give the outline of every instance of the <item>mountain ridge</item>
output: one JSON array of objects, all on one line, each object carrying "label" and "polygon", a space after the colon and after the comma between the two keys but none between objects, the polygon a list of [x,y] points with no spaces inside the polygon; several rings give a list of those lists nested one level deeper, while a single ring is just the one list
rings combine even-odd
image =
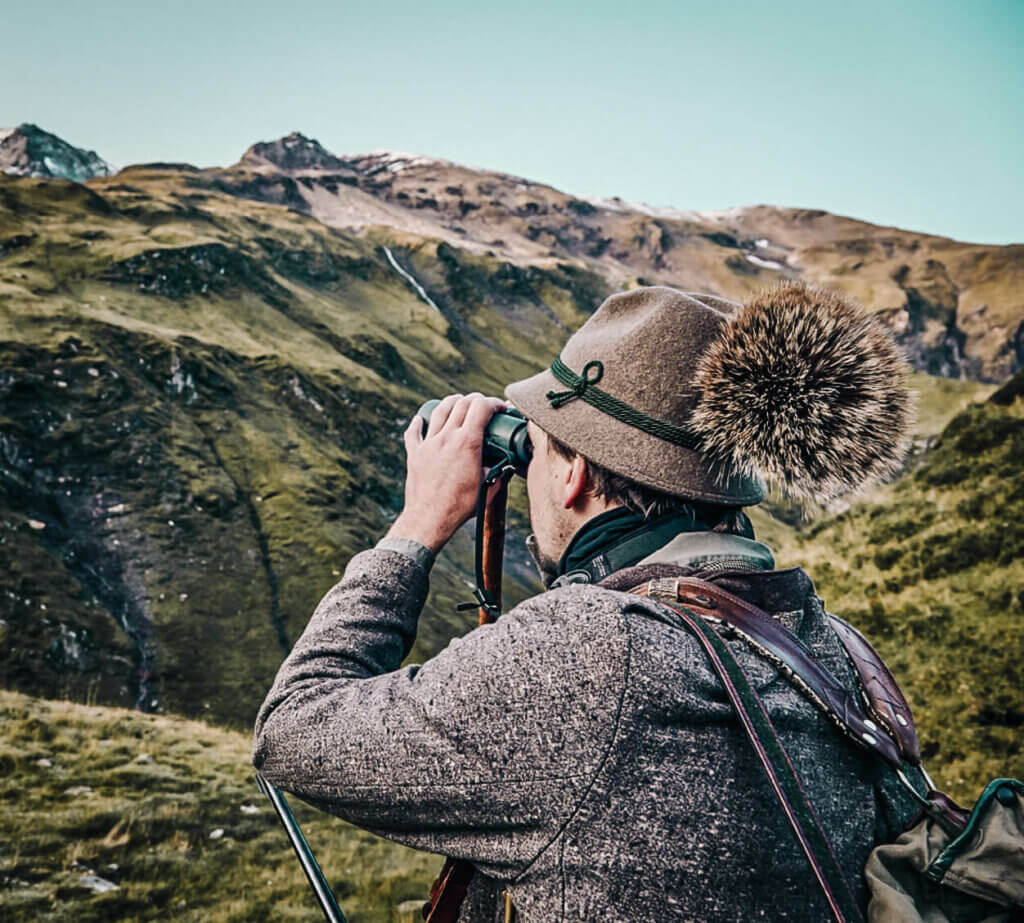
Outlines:
[{"label": "mountain ridge", "polygon": [[164,173],[188,174],[192,186],[301,211],[330,227],[362,234],[411,234],[520,265],[549,266],[560,259],[605,276],[611,289],[656,282],[742,300],[754,290],[779,279],[794,278],[847,291],[882,317],[905,348],[914,367],[934,375],[999,382],[1024,365],[1024,244],[990,245],[965,243],[937,235],[883,226],[813,208],[760,205],[700,211],[625,202],[621,198],[579,197],[520,176],[463,165],[444,159],[392,151],[337,156],[317,141],[296,131],[280,139],[253,144],[233,166],[200,169],[184,164],[132,165],[121,174],[151,183]]},{"label": "mountain ridge", "polygon": [[[215,185],[232,194],[289,205],[331,226],[356,231],[377,226],[399,228],[477,252],[535,265],[551,259],[572,259],[607,276],[613,288],[655,282],[742,299],[754,288],[789,276],[847,291],[884,317],[917,369],[948,377],[1001,381],[1024,364],[1024,244],[990,246],[965,243],[942,236],[877,225],[817,209],[762,205],[700,212],[630,203],[617,198],[576,197],[546,184],[419,155],[379,152],[332,158],[329,171],[303,159],[301,169],[263,160],[258,181],[248,181],[245,161],[219,172]],[[322,152],[322,146],[296,132],[284,139]],[[287,196],[266,190],[287,184]]]}]

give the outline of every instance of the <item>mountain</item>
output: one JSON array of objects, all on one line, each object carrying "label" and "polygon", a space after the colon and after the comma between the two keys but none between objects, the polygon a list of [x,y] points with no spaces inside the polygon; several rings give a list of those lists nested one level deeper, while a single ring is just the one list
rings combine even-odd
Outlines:
[{"label": "mountain", "polygon": [[80,182],[96,177],[112,175],[116,170],[94,152],[72,146],[57,136],[45,131],[30,123],[24,123],[14,128],[0,128],[0,172],[16,176],[59,178]]},{"label": "mountain", "polygon": [[311,170],[343,171],[347,169],[344,161],[327,151],[318,141],[307,138],[296,131],[286,137],[269,142],[259,142],[250,147],[242,157],[240,164],[258,169],[264,167],[291,172]]},{"label": "mountain", "polygon": [[[905,314],[904,336],[921,368],[944,371],[962,380],[916,376],[926,414],[918,445],[922,454],[959,409],[992,390],[969,377],[996,378],[1020,364],[1013,343],[1021,322],[1020,247],[983,247],[881,228],[824,213],[762,207],[719,213],[690,213],[578,198],[520,178],[411,155],[380,153],[341,158],[299,134],[251,148],[236,166],[201,170],[185,164],[144,164],[79,184],[44,178],[0,177],[0,685],[42,695],[175,712],[233,725],[249,724],[283,655],[351,555],[379,539],[401,507],[404,464],[400,433],[421,401],[456,390],[492,392],[543,367],[607,294],[621,287],[655,281],[738,296],[789,274],[863,289],[869,304],[895,323]],[[429,656],[474,621],[453,608],[471,596],[471,531],[462,530],[436,565],[413,659]],[[539,587],[522,546],[528,516],[521,485],[512,490],[506,562],[507,606]],[[852,510],[802,550],[850,555],[877,520]],[[758,510],[758,531],[783,548],[809,534]],[[858,618],[856,573],[836,590]],[[964,304],[980,292],[989,300],[970,330]],[[923,511],[933,497],[924,486],[905,503]],[[958,508],[940,521],[954,527]]]},{"label": "mountain", "polygon": [[[194,173],[184,168],[139,169],[82,185],[0,177],[0,564],[5,592],[0,597],[0,683],[40,695],[80,697],[248,724],[290,642],[353,553],[377,540],[401,506],[404,463],[400,435],[412,413],[427,398],[462,388],[498,393],[504,382],[532,373],[609,291],[603,279],[571,263],[525,268],[395,232],[352,236],[294,211],[197,188]],[[414,656],[429,654],[473,621],[453,608],[468,598],[472,563],[469,533],[460,535],[435,569],[431,602]],[[506,597],[512,603],[537,587],[521,543],[525,506],[520,495],[513,510]]]},{"label": "mountain", "polygon": [[319,143],[296,133],[276,143],[255,146],[233,167],[195,178],[234,194],[287,205],[334,227],[356,231],[387,226],[522,265],[565,259],[599,273],[614,288],[662,282],[690,290],[711,291],[739,299],[773,280],[791,276],[848,291],[883,316],[907,349],[914,367],[934,375],[998,382],[1024,365],[1024,245],[992,246],[960,243],[946,238],[878,226],[818,210],[762,206],[703,213],[631,204],[618,199],[582,199],[522,178],[415,155],[388,152],[346,157],[331,156]]}]

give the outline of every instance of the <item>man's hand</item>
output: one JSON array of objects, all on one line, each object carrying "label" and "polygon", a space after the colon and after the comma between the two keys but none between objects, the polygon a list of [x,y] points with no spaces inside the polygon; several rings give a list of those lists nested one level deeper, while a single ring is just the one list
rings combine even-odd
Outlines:
[{"label": "man's hand", "polygon": [[467,395],[449,395],[433,410],[426,433],[422,431],[423,419],[415,416],[403,435],[408,459],[404,509],[388,531],[388,536],[416,540],[437,554],[458,528],[475,514],[476,501],[483,474],[481,464],[484,432],[493,414],[507,406],[503,400],[474,393]]}]

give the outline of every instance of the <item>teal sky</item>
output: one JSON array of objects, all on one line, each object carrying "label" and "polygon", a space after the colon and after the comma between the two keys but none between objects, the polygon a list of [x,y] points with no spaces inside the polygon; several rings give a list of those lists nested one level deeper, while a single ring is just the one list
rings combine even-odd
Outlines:
[{"label": "teal sky", "polygon": [[822,208],[880,223],[986,243],[1024,242],[1024,0],[803,2],[545,2],[303,2],[142,2],[52,0],[46,4],[6,4],[0,28],[4,76],[0,96],[0,126],[30,121],[119,165],[158,159],[227,166],[252,143],[300,130],[339,154],[385,148],[426,154],[530,177],[572,192],[700,210],[763,203]]}]

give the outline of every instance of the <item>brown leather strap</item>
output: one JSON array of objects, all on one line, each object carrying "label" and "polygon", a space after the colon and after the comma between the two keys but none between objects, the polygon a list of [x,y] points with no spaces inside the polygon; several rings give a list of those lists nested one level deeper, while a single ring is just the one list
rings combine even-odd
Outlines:
[{"label": "brown leather strap", "polygon": [[[720,638],[717,647],[707,635],[714,635],[714,630],[700,624],[711,620],[672,600],[663,596],[662,601],[677,613],[707,654],[760,761],[775,794],[822,890],[836,923],[853,923],[862,919],[856,900],[828,838],[807,795],[799,776],[773,726],[766,710],[748,677]],[[632,591],[655,597],[650,591],[642,592],[637,588]],[[735,681],[724,661],[730,661]],[[702,600],[708,604],[711,600],[701,593]],[[774,756],[768,750],[771,745]]]},{"label": "brown leather strap", "polygon": [[726,624],[777,667],[856,744],[875,753],[896,770],[902,769],[904,755],[900,740],[889,733],[886,725],[881,726],[867,716],[858,698],[810,655],[803,643],[780,622],[758,608],[712,583],[696,578],[671,578],[651,581],[633,589],[634,593],[683,603],[710,621]]},{"label": "brown leather strap", "polygon": [[[485,509],[484,522],[476,526],[483,529],[483,575],[485,588],[489,590],[496,606],[500,610],[502,603],[502,575],[508,482],[504,478],[498,482],[494,493]],[[479,624],[483,625],[495,621],[495,617],[481,606],[479,610]]]},{"label": "brown leather strap", "polygon": [[[895,768],[904,785],[911,787],[902,772],[902,765],[886,757],[894,746],[906,762],[921,769],[920,749],[910,708],[895,679],[868,641],[854,628],[838,617],[829,615],[829,619],[858,676],[868,717],[851,695],[835,696],[833,686],[840,686],[831,674],[812,659],[800,640],[776,620],[756,607],[712,583],[695,578],[655,580],[633,590],[638,593],[685,603],[710,621],[718,620],[725,623],[777,666],[856,743],[874,752]],[[925,797],[911,788],[929,814],[951,831],[963,830],[970,813],[943,793],[931,788]],[[862,735],[865,728],[873,739],[871,746]],[[823,675],[830,685],[821,686],[819,681]],[[887,748],[885,753],[876,745],[879,740]],[[874,718],[879,723],[873,727],[867,723]],[[759,635],[758,628],[771,630]]]},{"label": "brown leather strap", "polygon": [[911,710],[895,679],[877,653],[864,636],[852,626],[836,616],[829,615],[830,623],[844,647],[858,675],[868,708],[874,718],[880,722],[898,742],[905,759],[914,766],[921,766],[920,748]]},{"label": "brown leather strap", "polygon": [[466,895],[469,884],[475,873],[473,865],[463,860],[447,858],[438,877],[432,885],[428,902],[424,905],[422,914],[427,923],[455,923]]},{"label": "brown leather strap", "polygon": [[[503,478],[499,482],[484,510],[483,522],[476,525],[482,532],[482,561],[484,589],[488,590],[496,606],[501,608],[502,565],[504,546],[508,481]],[[441,871],[431,887],[429,899],[423,907],[423,918],[430,923],[455,923],[475,871],[474,866],[467,861],[447,858]],[[483,625],[495,621],[495,616],[482,606],[479,610],[479,624]]]}]

